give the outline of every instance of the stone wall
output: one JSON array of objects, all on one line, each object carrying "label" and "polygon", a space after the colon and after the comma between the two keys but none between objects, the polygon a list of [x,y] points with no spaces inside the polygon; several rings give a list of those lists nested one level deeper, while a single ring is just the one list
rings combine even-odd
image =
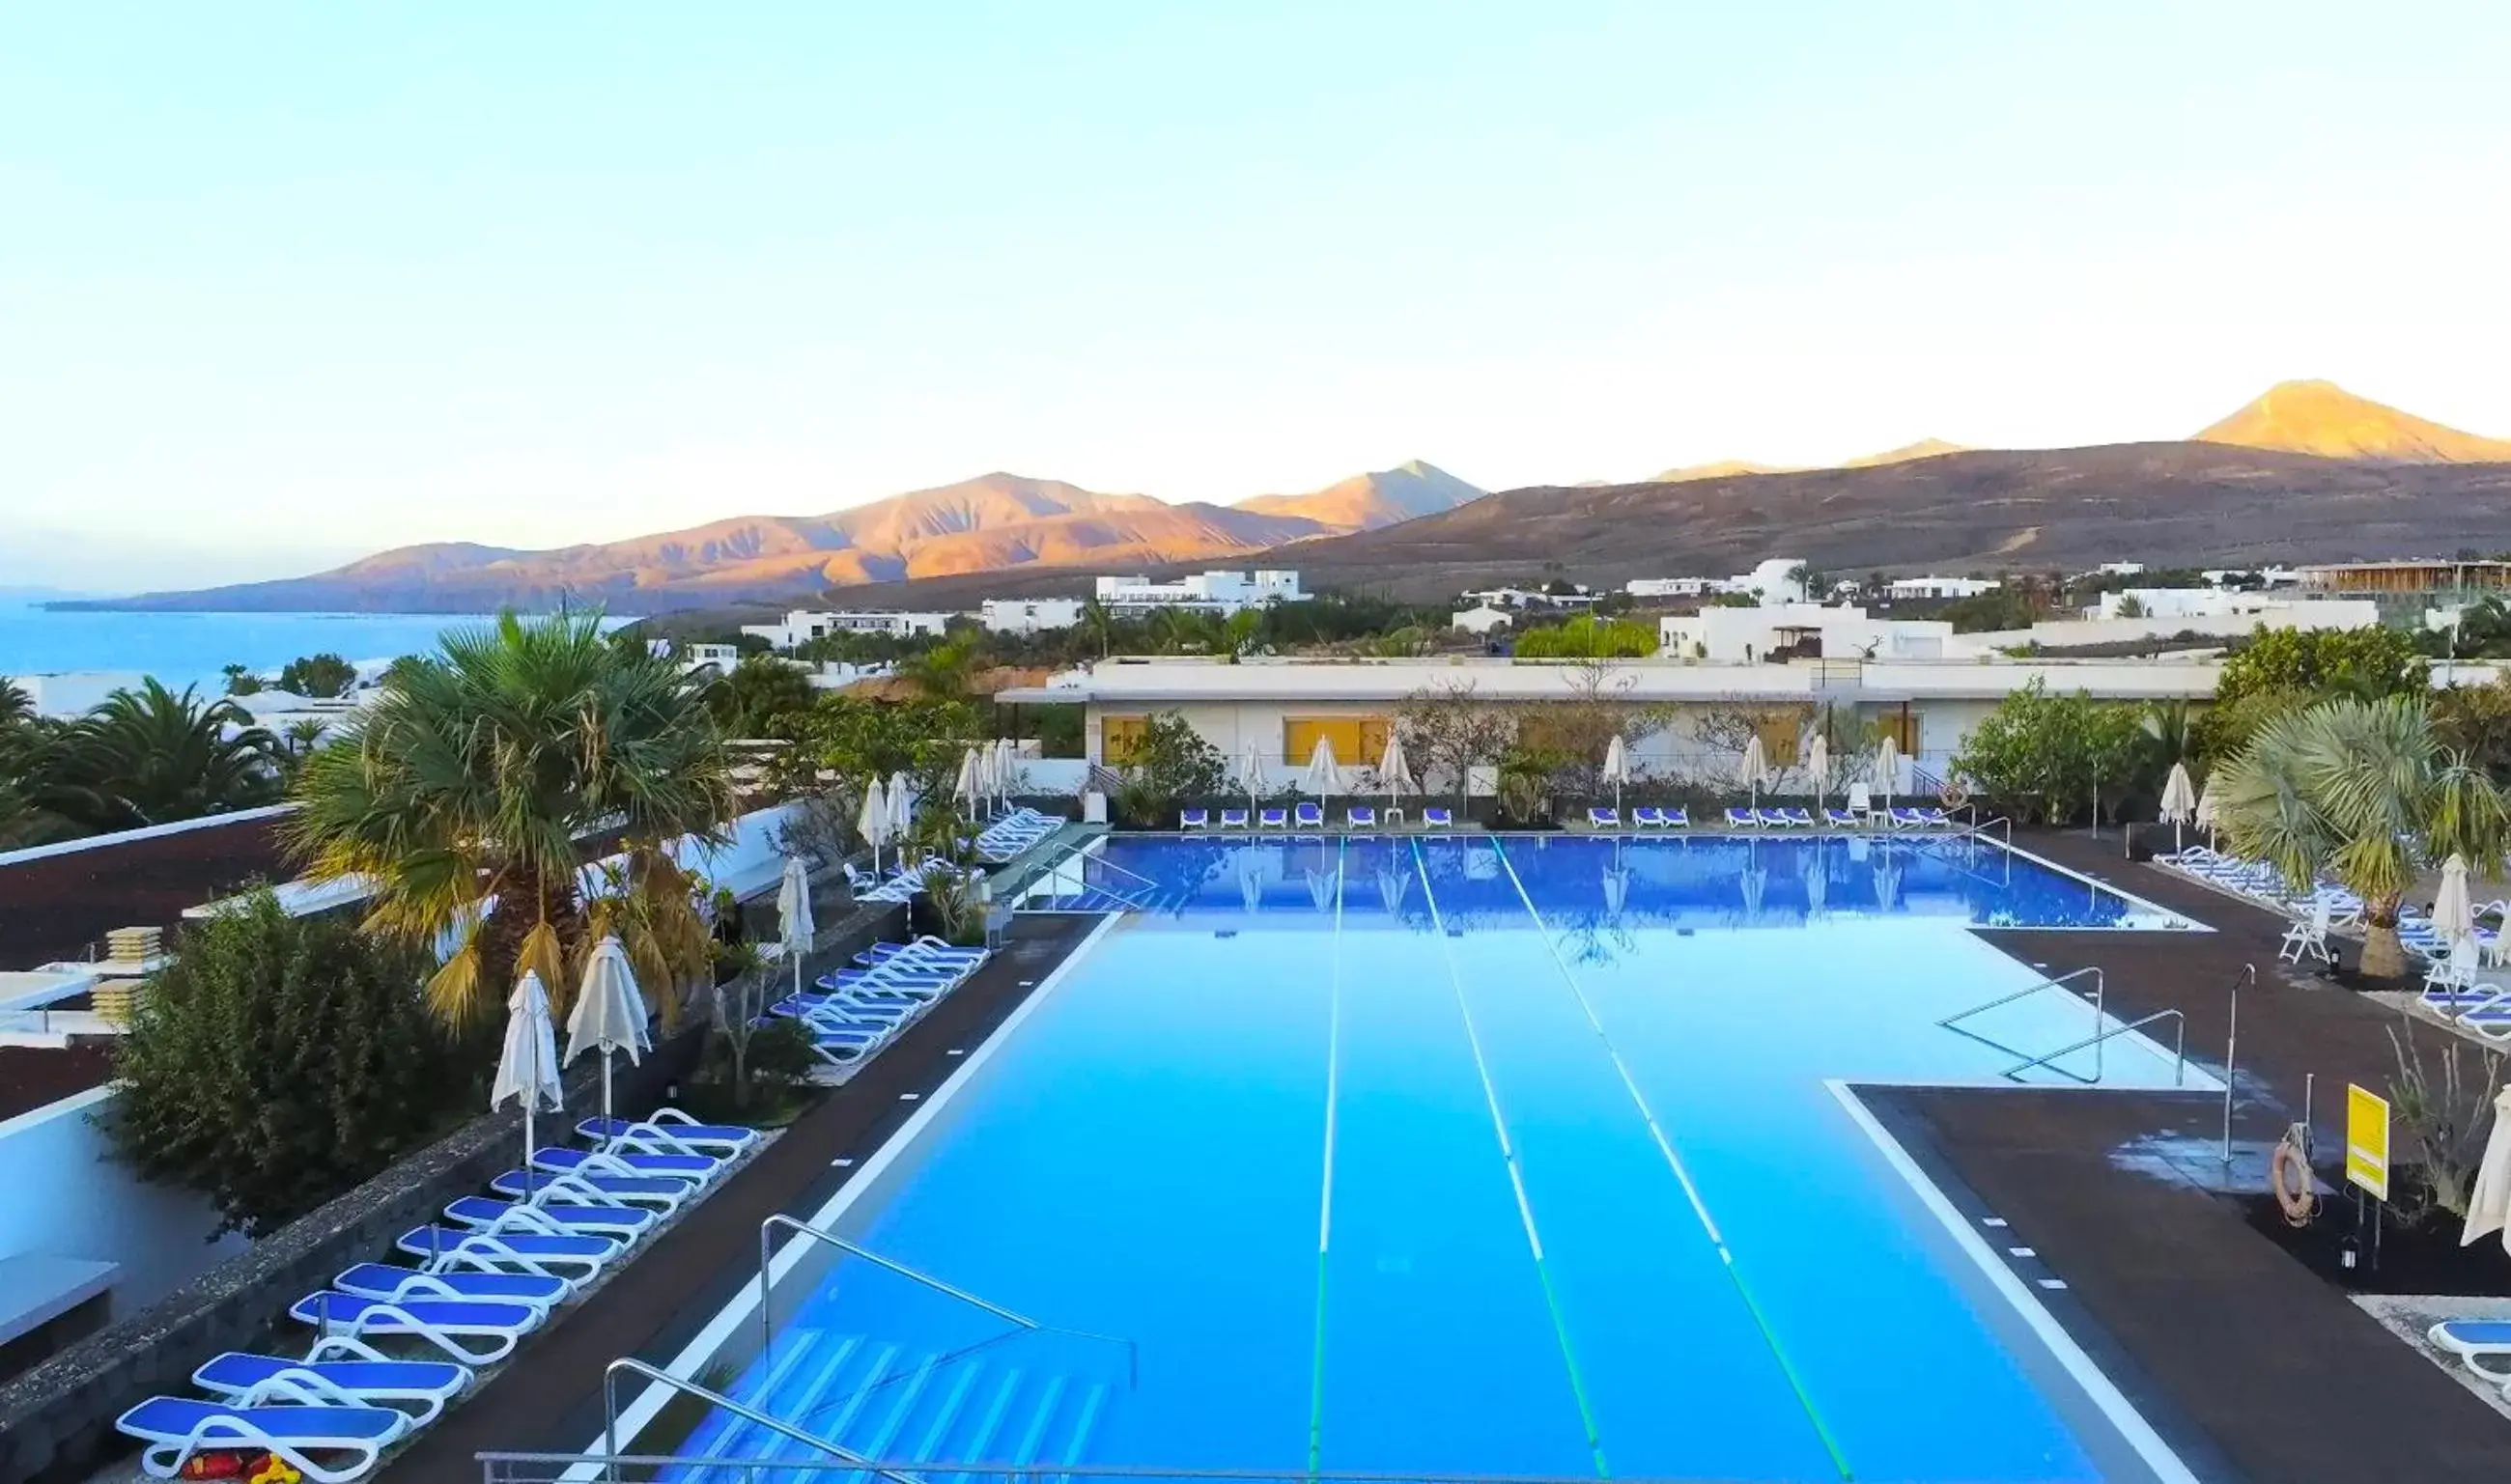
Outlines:
[{"label": "stone wall", "polygon": [[[288,1307],[358,1261],[392,1260],[394,1239],[519,1161],[522,1115],[509,1110],[483,1117],[183,1285],[151,1307],[80,1342],[0,1388],[0,1480],[74,1484],[107,1460],[135,1446],[112,1428],[117,1416],[150,1395],[197,1395],[188,1378],[204,1361],[229,1349],[301,1354],[310,1336],[285,1317]],[[647,1112],[698,1067],[709,1035],[703,1015],[697,1013],[679,1035],[658,1046],[640,1066],[614,1068],[614,1102],[626,1113]],[[816,975],[878,939],[902,936],[908,916],[903,904],[873,903],[846,907],[820,931],[805,970]],[[570,1072],[565,1122],[599,1106],[599,1063],[587,1057]]]}]

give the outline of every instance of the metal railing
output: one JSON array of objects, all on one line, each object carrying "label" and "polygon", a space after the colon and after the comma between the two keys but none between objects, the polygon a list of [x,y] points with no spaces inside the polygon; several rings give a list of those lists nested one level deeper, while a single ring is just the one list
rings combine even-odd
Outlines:
[{"label": "metal railing", "polygon": [[759,1224],[759,1349],[762,1361],[768,1356],[773,1343],[770,1266],[773,1253],[773,1231],[780,1226],[792,1231],[800,1238],[808,1238],[866,1261],[985,1313],[1023,1330],[1055,1333],[1085,1341],[1120,1347],[1126,1355],[1128,1390],[1139,1385],[1139,1348],[1135,1340],[1042,1322],[792,1216],[778,1212]]},{"label": "metal railing", "polygon": [[[606,1457],[600,1476],[610,1484],[621,1484],[623,1459],[614,1452],[619,1446],[616,1379],[622,1370],[697,1398],[753,1425],[818,1451],[841,1463],[852,1472],[869,1471],[894,1484],[926,1484],[921,1476],[883,1465],[832,1440],[800,1429],[705,1387],[668,1373],[634,1357],[619,1357],[605,1367],[603,1383],[605,1425],[602,1443]],[[569,1459],[567,1472],[592,1460],[583,1456]],[[780,1463],[779,1467],[797,1467],[793,1463]],[[489,1465],[489,1478],[499,1477]]]},{"label": "metal railing", "polygon": [[2089,1000],[2097,1032],[2105,1022],[2105,977],[2100,966],[2088,966],[2061,975],[2046,977],[2028,985],[1939,1019],[1936,1025],[1962,1035],[1999,1051],[2020,1055],[2023,1049],[2001,1043],[1963,1027],[1958,1023],[1981,1013],[2029,997],[2051,988],[2066,988],[2080,996],[2081,991],[2070,989],[2074,982],[2089,976],[2094,984]]},{"label": "metal railing", "polygon": [[2256,963],[2247,963],[2229,985],[2227,1008],[2227,1046],[2223,1076],[2224,1087],[2221,1159],[2227,1165],[2232,1160],[2232,1125],[2236,1081],[2237,1016],[2240,992],[2244,987],[2255,989],[2258,977]]},{"label": "metal railing", "polygon": [[[874,1460],[859,1463],[784,1459],[723,1459],[653,1454],[584,1454],[491,1451],[475,1454],[483,1484],[553,1484],[565,1478],[595,1477],[637,1482],[704,1471],[704,1478],[753,1484],[827,1479],[877,1469],[889,1478],[913,1477],[908,1470],[924,1470],[916,1484],[947,1475],[982,1484],[1596,1484],[1596,1476],[1473,1474],[1460,1472],[1379,1473],[1298,1470],[1270,1471],[1108,1465],[950,1463],[944,1465]],[[1624,1484],[1705,1484],[1672,1475],[1615,1475]]]},{"label": "metal railing", "polygon": [[[2041,1066],[2088,1085],[2097,1084],[2102,1079],[2105,1064],[2100,1048],[2114,1037],[2136,1031],[2156,1021],[2168,1018],[2175,1023],[2175,1086],[2184,1085],[2184,1015],[2175,1008],[2152,1012],[2134,1021],[2106,1028],[2091,1037],[2040,1056],[2035,1056],[2005,1070],[2001,1075],[2011,1081],[2020,1081],[2022,1073]],[[2056,1059],[2086,1048],[2095,1049],[2096,1064],[2092,1077],[2085,1078],[2055,1065]]]},{"label": "metal railing", "polygon": [[[1136,911],[1148,910],[1150,894],[1160,889],[1160,882],[1097,855],[1089,854],[1090,845],[1104,836],[1090,836],[1065,841],[1051,848],[1049,854],[1023,889],[1024,898],[1038,882],[1054,885],[1057,873],[1073,860],[1084,862],[1079,884],[1084,891],[1096,891],[1124,902]],[[1086,866],[1093,861],[1104,870],[1140,883],[1139,887],[1129,888],[1088,882]]]}]

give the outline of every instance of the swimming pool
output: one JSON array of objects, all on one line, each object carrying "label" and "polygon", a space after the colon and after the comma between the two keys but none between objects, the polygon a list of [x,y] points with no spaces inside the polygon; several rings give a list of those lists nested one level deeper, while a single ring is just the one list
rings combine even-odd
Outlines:
[{"label": "swimming pool", "polygon": [[[1474,837],[1227,840],[1117,837],[1088,890],[1158,882],[1157,909],[1110,919],[821,1218],[863,1246],[1059,1329],[1017,1330],[985,1311],[811,1242],[781,1257],[764,1354],[749,1299],[714,1329],[685,1370],[768,1412],[885,1461],[1038,1465],[1080,1475],[1100,1466],[1782,1479],[2092,1479],[2173,1471],[2079,1362],[2045,1346],[1919,1199],[1839,1083],[1989,1081],[2100,1026],[2087,1003],[2060,990],[2027,996],[1947,1030],[1938,1020],[2039,978],[1967,931],[1972,925],[2149,927],[2181,924],[2150,906],[1978,842]],[[719,1415],[649,1427],[637,1447],[747,1458],[794,1452],[753,1426]],[[2170,1085],[2173,1058],[2133,1035],[2099,1048],[2105,1084]],[[2026,1078],[2087,1081],[2097,1053],[2080,1051]]]}]

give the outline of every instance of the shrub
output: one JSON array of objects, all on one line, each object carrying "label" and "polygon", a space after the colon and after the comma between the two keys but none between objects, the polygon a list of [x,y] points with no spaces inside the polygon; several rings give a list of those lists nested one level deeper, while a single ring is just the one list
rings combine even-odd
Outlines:
[{"label": "shrub", "polygon": [[2426,662],[2418,655],[2414,641],[2403,631],[2383,627],[2350,629],[2267,629],[2262,627],[2226,659],[2217,685],[2216,702],[2221,706],[2267,690],[2322,694],[2338,692],[2369,700],[2391,695],[2420,695],[2426,687]]},{"label": "shrub", "polygon": [[2122,704],[2097,704],[2081,693],[2052,696],[2036,677],[2028,686],[2008,696],[1976,727],[1951,764],[1953,773],[2022,824],[2064,823],[2085,817],[2098,793],[2113,795],[2130,780],[2151,744],[2138,708]]},{"label": "shrub", "polygon": [[260,1237],[366,1180],[433,1135],[455,1110],[485,1100],[421,1000],[424,955],[328,918],[291,918],[265,890],[234,911],[188,928],[174,965],[148,985],[116,1062],[126,1085],[105,1124],[122,1157],[148,1178],[188,1187],[210,1197],[221,1215],[220,1230]]},{"label": "shrub", "polygon": [[336,653],[323,653],[292,660],[282,669],[278,684],[280,690],[313,698],[335,698],[346,693],[357,679],[356,668]]}]

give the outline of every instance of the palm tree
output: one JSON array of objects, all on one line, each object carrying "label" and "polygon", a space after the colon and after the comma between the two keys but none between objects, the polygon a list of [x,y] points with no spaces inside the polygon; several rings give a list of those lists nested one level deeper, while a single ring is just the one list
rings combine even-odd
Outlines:
[{"label": "palm tree", "polygon": [[[432,1008],[456,1026],[494,1011],[522,970],[536,970],[561,1009],[586,953],[605,933],[620,936],[643,986],[668,1018],[677,1010],[676,988],[695,979],[710,962],[709,937],[694,906],[694,878],[667,848],[684,834],[718,843],[736,808],[725,750],[702,699],[669,662],[604,641],[595,614],[525,623],[509,612],[491,626],[446,633],[433,662],[388,674],[370,710],[309,759],[296,783],[290,838],[316,880],[362,874],[375,883],[369,929],[451,949],[427,987]],[[599,833],[615,854],[597,892],[582,880],[583,842]]]},{"label": "palm tree", "polygon": [[1112,638],[1115,621],[1109,608],[1095,595],[1084,598],[1079,618],[1084,631],[1101,649],[1102,659],[1112,654]]},{"label": "palm tree", "polygon": [[0,676],[0,729],[15,727],[33,721],[35,713],[33,704],[29,694],[6,676]]},{"label": "palm tree", "polygon": [[239,706],[224,699],[202,700],[192,686],[176,694],[152,676],[136,691],[116,689],[103,704],[57,735],[47,794],[55,812],[90,830],[104,831],[165,823],[276,802],[279,795],[279,747],[275,739]]},{"label": "palm tree", "polygon": [[2511,825],[2502,793],[2461,753],[2437,741],[2423,700],[2402,696],[2372,700],[2343,697],[2275,716],[2260,727],[2243,751],[2217,766],[2212,781],[2221,827],[2239,853],[2274,864],[2296,891],[2308,891],[2325,871],[2362,897],[2369,929],[2361,966],[2366,976],[2394,977],[2406,971],[2396,929],[2401,901],[2423,868],[2456,854],[2486,876],[2499,870]]}]

